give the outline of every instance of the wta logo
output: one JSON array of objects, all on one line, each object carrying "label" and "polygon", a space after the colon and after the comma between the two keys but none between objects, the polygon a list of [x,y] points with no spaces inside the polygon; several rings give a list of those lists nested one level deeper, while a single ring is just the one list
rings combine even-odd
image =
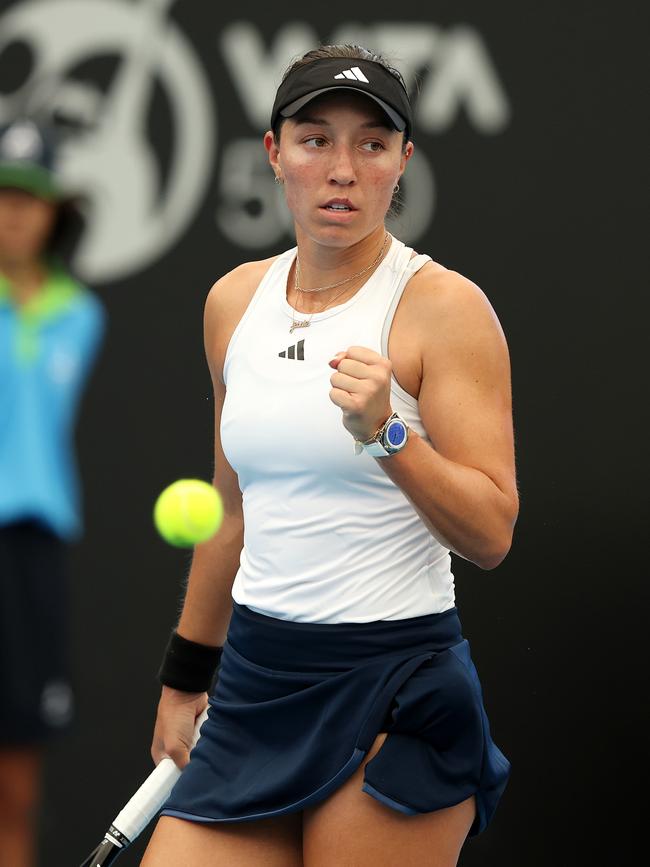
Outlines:
[{"label": "wta logo", "polygon": [[200,205],[212,167],[215,145],[215,122],[212,95],[191,43],[168,17],[173,0],[139,0],[135,3],[118,0],[30,0],[12,6],[0,19],[0,57],[7,56],[17,77],[10,88],[5,81],[0,92],[0,123],[12,121],[18,113],[49,114],[51,119],[71,131],[62,150],[59,171],[66,185],[83,191],[87,200],[86,228],[76,250],[75,267],[84,278],[93,283],[118,279],[141,270],[162,256],[186,230]]},{"label": "wta logo", "polygon": [[[411,246],[430,230],[438,209],[438,181],[434,168],[435,138],[452,135],[459,116],[472,135],[494,137],[507,129],[513,112],[483,35],[467,24],[442,28],[431,22],[342,23],[330,34],[319,34],[309,22],[295,20],[279,23],[271,34],[263,33],[255,22],[239,20],[219,28],[216,8],[207,4],[195,21],[197,43],[203,41],[207,22],[213,21],[212,58],[223,66],[208,77],[195,47],[171,16],[172,0],[17,0],[0,18],[0,123],[9,123],[22,113],[44,113],[71,130],[58,167],[65,183],[87,194],[86,228],[77,248],[74,264],[80,275],[93,284],[132,276],[158,261],[192,227],[204,196],[209,195],[209,231],[252,256],[293,242],[293,223],[282,192],[274,182],[260,137],[267,130],[276,88],[289,61],[321,42],[367,44],[395,60],[404,72],[408,91],[414,95],[415,154],[400,183],[400,203],[387,228]],[[214,92],[232,124],[221,131],[217,150]],[[362,80],[360,67],[344,61],[337,78]],[[463,138],[463,150],[471,146],[471,138]]]}]

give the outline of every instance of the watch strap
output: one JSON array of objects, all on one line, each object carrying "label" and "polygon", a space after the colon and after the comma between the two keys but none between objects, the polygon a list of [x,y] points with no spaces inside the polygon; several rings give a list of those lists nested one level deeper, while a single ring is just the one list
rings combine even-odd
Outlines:
[{"label": "watch strap", "polygon": [[373,457],[382,457],[387,456],[391,454],[391,452],[387,451],[379,440],[363,445],[363,450],[368,454]]}]

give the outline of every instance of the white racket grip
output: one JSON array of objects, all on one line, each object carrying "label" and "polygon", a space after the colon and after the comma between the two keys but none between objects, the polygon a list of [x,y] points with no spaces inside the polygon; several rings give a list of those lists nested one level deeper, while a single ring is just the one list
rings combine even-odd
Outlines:
[{"label": "white racket grip", "polygon": [[[131,842],[139,835],[161,808],[168,797],[174,784],[181,775],[181,771],[170,757],[164,757],[123,808],[113,822],[113,827],[127,838]],[[200,728],[207,717],[207,707],[197,719],[192,746],[198,741]]]}]

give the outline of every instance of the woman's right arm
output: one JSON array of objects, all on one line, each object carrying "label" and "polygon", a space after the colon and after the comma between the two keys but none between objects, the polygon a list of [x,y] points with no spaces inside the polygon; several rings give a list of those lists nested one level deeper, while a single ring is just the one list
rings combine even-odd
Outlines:
[{"label": "woman's right arm", "polygon": [[[231,589],[239,566],[244,527],[241,494],[237,476],[223,454],[220,435],[220,421],[226,390],[222,380],[223,360],[237,312],[237,299],[234,295],[237,281],[232,273],[213,285],[206,302],[204,320],[205,351],[212,378],[215,410],[215,462],[213,483],[220,493],[224,508],[223,522],[218,532],[209,540],[195,547],[182,611],[177,630],[182,637],[206,645],[221,646],[225,640],[232,611]],[[158,763],[163,756],[169,755],[180,768],[187,764],[196,719],[207,705],[207,693],[191,693],[163,686],[159,704],[151,751],[154,762]]]}]

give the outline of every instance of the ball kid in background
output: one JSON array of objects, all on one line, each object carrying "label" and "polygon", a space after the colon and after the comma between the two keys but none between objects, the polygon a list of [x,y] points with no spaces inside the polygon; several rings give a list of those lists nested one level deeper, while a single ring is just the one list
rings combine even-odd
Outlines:
[{"label": "ball kid in background", "polygon": [[81,534],[80,493],[74,451],[74,431],[79,401],[103,335],[105,314],[100,301],[71,275],[62,252],[67,231],[79,216],[76,201],[64,191],[55,173],[56,141],[52,130],[25,118],[0,128],[0,691],[0,864],[24,867],[35,863],[36,818],[38,810],[43,749],[50,737],[67,729],[75,713],[67,660],[66,546]]}]

